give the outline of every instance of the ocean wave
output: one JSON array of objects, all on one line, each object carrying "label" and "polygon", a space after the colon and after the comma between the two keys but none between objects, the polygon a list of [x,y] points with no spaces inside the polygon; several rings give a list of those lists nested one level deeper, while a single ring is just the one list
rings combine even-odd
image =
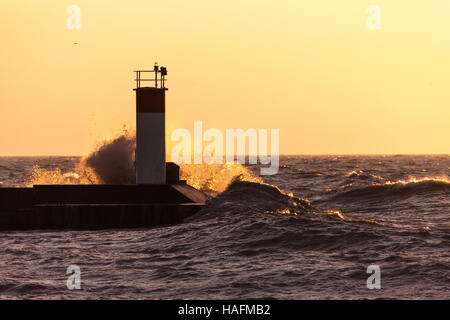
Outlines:
[{"label": "ocean wave", "polygon": [[242,213],[246,214],[251,213],[270,213],[296,215],[305,213],[320,212],[320,209],[316,208],[307,200],[296,197],[291,194],[284,193],[277,187],[269,184],[252,182],[235,179],[228,187],[227,189],[216,197],[208,201],[205,206],[197,216],[217,216],[218,214],[229,213],[237,214]]},{"label": "ocean wave", "polygon": [[340,199],[355,199],[373,198],[375,197],[381,200],[387,197],[407,197],[422,194],[427,194],[437,192],[450,192],[450,182],[448,177],[438,177],[434,178],[424,178],[420,179],[412,178],[406,180],[388,181],[384,183],[376,183],[371,185],[350,190],[339,191],[331,197],[333,200]]},{"label": "ocean wave", "polygon": [[187,219],[186,222],[204,220],[227,216],[235,218],[241,216],[244,220],[249,218],[253,215],[259,216],[260,214],[264,214],[279,217],[283,216],[310,220],[333,221],[382,225],[374,220],[347,217],[341,211],[333,209],[327,209],[316,207],[308,200],[297,197],[290,193],[285,193],[277,187],[270,184],[247,181],[243,181],[236,178],[228,187],[225,191],[221,193],[217,196],[208,200],[204,208],[192,217]]},{"label": "ocean wave", "polygon": [[351,178],[357,178],[365,180],[371,179],[383,181],[388,181],[388,179],[381,176],[380,176],[366,172],[362,170],[353,170],[355,171],[348,172],[346,175],[346,177]]},{"label": "ocean wave", "polygon": [[303,178],[310,178],[321,177],[325,175],[325,174],[319,171],[308,171],[298,170],[298,177]]},{"label": "ocean wave", "polygon": [[185,228],[189,230],[208,230],[205,234],[228,251],[231,246],[238,256],[246,257],[263,256],[272,256],[285,250],[322,250],[332,252],[348,247],[356,242],[377,240],[381,237],[377,222],[368,220],[351,218],[336,210],[323,209],[312,205],[309,201],[284,192],[277,187],[269,184],[240,181],[236,180],[222,193],[208,201],[203,209],[193,216],[184,221]]},{"label": "ocean wave", "polygon": [[0,284],[0,294],[7,294],[18,295],[25,294],[29,295],[41,293],[58,290],[59,288],[53,285],[49,284],[44,284],[40,282],[34,281],[28,281],[24,283],[22,282],[10,281],[6,281]]}]

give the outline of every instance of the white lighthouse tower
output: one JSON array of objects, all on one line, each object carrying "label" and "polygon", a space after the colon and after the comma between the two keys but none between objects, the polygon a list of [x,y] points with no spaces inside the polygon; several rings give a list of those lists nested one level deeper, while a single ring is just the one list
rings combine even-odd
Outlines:
[{"label": "white lighthouse tower", "polygon": [[[135,89],[136,93],[136,151],[135,155],[136,171],[136,184],[166,184],[166,165],[165,142],[165,93],[167,89],[165,86],[165,77],[167,74],[167,68],[158,66],[156,63],[153,70],[144,70],[136,71],[136,79],[137,85]],[[151,87],[142,87],[140,83],[149,81],[155,86]],[[154,78],[146,78],[141,76],[149,73],[153,74]],[[160,76],[158,80],[158,73]]]}]

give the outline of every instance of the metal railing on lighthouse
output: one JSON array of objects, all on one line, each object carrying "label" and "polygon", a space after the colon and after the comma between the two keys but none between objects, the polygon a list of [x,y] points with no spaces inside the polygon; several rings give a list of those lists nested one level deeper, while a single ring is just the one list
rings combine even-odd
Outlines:
[{"label": "metal railing on lighthouse", "polygon": [[[166,67],[162,66],[160,68],[156,62],[153,70],[135,70],[136,76],[135,80],[136,82],[136,89],[142,88],[141,83],[144,82],[153,82],[154,84],[154,88],[160,88],[165,89],[165,81],[167,81],[166,77],[167,75],[167,71]],[[154,78],[146,78],[145,75],[149,73],[153,73],[154,74]],[[158,79],[158,74],[160,74],[160,76]]]}]

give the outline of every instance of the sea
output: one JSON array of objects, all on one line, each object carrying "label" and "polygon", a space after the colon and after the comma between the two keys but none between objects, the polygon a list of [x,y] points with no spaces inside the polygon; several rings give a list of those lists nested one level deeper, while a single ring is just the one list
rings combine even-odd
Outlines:
[{"label": "sea", "polygon": [[[280,156],[280,172],[271,176],[259,176],[260,165],[187,165],[181,167],[182,178],[208,194],[208,201],[201,211],[179,224],[146,229],[125,230],[0,232],[0,299],[450,299],[450,155],[335,155]],[[125,137],[86,157],[0,157],[0,186],[28,186],[39,183],[128,183],[133,175],[127,150],[133,147]],[[80,289],[68,289],[69,266],[79,267]],[[120,145],[119,157],[113,146]]]}]

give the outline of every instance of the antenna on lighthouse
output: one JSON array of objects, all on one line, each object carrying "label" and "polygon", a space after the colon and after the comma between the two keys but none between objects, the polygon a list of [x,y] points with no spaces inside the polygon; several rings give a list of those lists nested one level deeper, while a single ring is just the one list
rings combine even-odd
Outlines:
[{"label": "antenna on lighthouse", "polygon": [[155,81],[155,88],[159,87],[158,86],[158,75],[159,67],[157,62],[156,61],[154,65]]}]

